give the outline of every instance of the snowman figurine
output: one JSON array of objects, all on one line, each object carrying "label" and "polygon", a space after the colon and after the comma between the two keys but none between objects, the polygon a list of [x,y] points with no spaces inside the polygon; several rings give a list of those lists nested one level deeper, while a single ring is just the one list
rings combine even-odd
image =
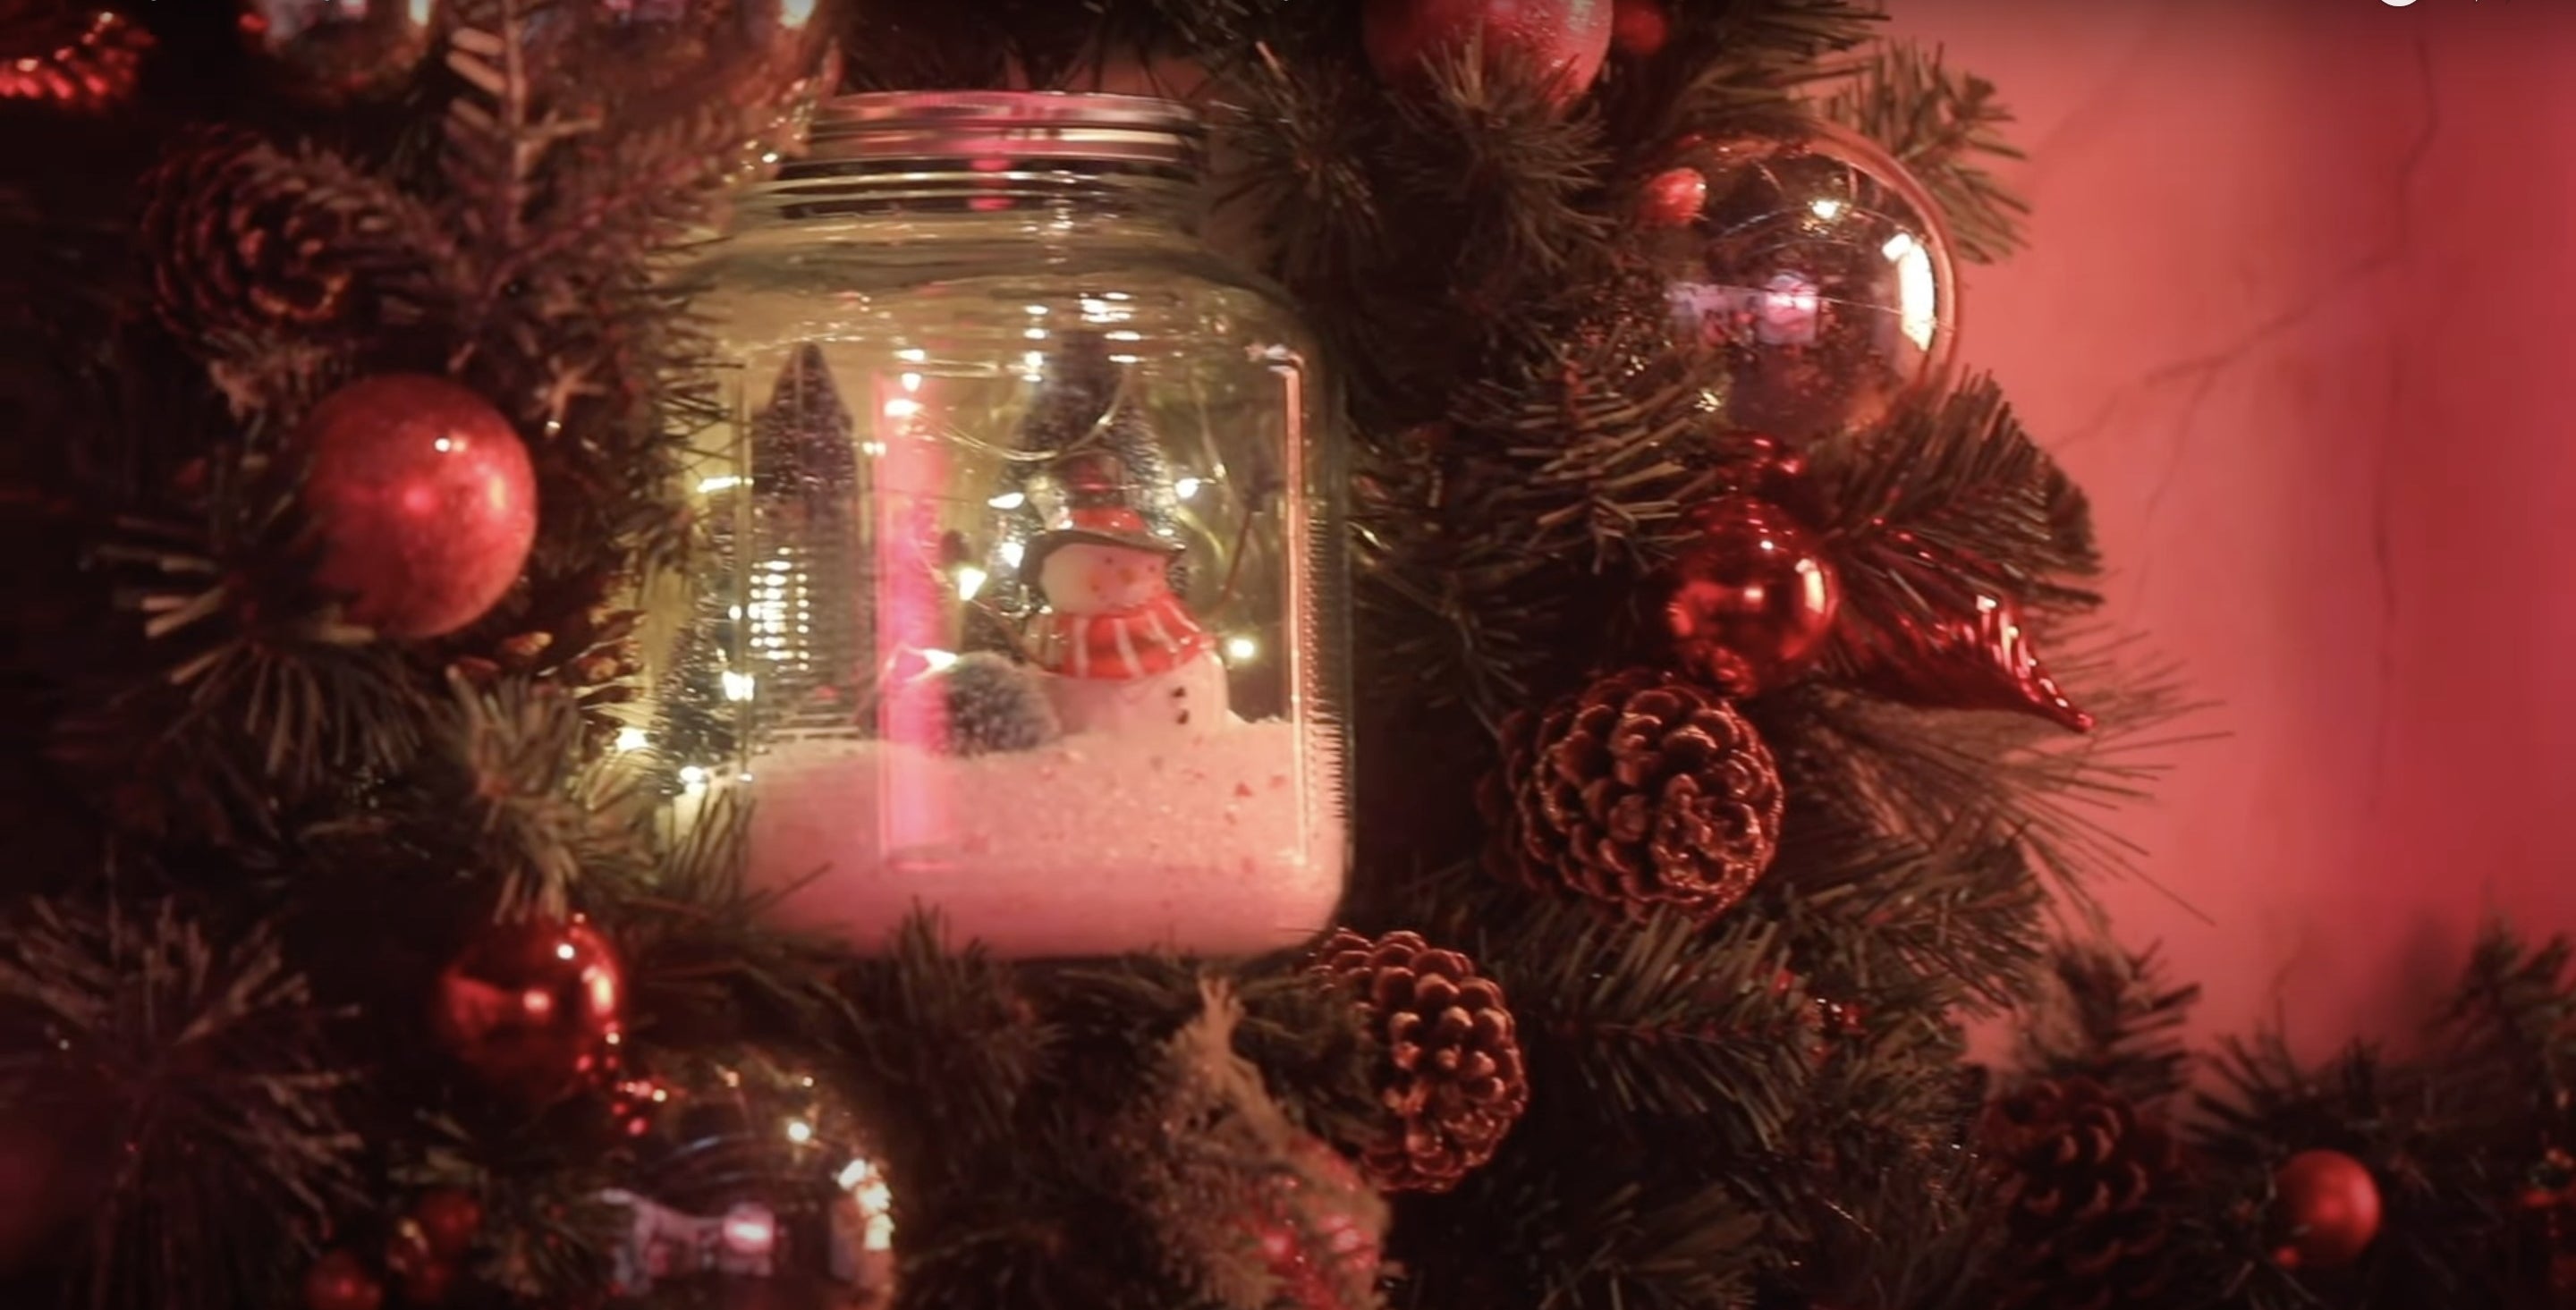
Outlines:
[{"label": "snowman figurine", "polygon": [[1029,652],[1066,732],[1128,733],[1216,728],[1230,717],[1226,676],[1213,639],[1170,588],[1170,566],[1185,548],[1151,532],[1142,515],[1128,502],[1117,460],[1096,454],[1077,458],[1061,471],[1065,503],[1023,554],[1023,578],[1044,598],[1044,609],[1031,622]]}]

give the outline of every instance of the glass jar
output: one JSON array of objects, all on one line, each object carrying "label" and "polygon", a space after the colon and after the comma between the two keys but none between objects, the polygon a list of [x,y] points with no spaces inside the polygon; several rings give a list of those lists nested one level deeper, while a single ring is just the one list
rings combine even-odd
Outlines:
[{"label": "glass jar", "polygon": [[686,795],[737,786],[747,795],[749,878],[793,925],[834,928],[869,950],[916,908],[939,910],[950,936],[1011,957],[1077,957],[1155,948],[1226,957],[1292,945],[1330,922],[1346,868],[1340,467],[1306,332],[1277,293],[1213,253],[1196,235],[1204,134],[1185,105],[1128,96],[981,92],[854,95],[820,110],[807,152],[761,193],[699,271],[722,362],[722,459],[700,478],[698,600],[662,678],[652,742]]}]

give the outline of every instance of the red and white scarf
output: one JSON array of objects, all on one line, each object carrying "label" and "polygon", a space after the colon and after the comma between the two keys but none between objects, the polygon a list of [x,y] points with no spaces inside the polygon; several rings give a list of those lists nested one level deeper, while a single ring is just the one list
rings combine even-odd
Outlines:
[{"label": "red and white scarf", "polygon": [[1098,613],[1047,613],[1036,618],[1030,636],[1032,660],[1048,672],[1083,679],[1124,680],[1164,673],[1210,650],[1214,641],[1176,597],[1168,592],[1132,609]]}]

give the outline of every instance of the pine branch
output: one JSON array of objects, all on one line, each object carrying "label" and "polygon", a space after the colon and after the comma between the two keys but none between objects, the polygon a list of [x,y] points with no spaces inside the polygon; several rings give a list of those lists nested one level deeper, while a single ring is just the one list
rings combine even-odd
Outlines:
[{"label": "pine branch", "polygon": [[951,952],[935,917],[915,916],[896,934],[885,957],[854,967],[840,983],[856,1025],[840,1038],[848,1047],[853,1085],[866,1089],[869,1112],[885,1125],[890,1150],[907,1154],[901,1174],[915,1187],[939,1188],[947,1171],[972,1168],[974,1152],[951,1147],[1008,1143],[1022,1102],[1041,1076],[1059,1036],[1030,1010],[1005,967],[989,958],[979,945]]},{"label": "pine branch", "polygon": [[1805,999],[1781,984],[1790,963],[1772,924],[1734,915],[1706,934],[1673,915],[1635,926],[1606,919],[1589,907],[1551,901],[1535,906],[1523,920],[1488,933],[1470,953],[1504,987],[1529,1050],[1534,1085],[1546,1092],[1536,1110],[1561,1124],[1662,1116],[1690,1116],[1711,1142],[1740,1153],[1775,1149],[1803,1094],[1810,1070],[1799,1050]]},{"label": "pine branch", "polygon": [[2115,805],[2147,797],[2175,747],[2196,739],[2175,729],[2205,707],[2183,699],[2169,673],[2127,657],[2133,642],[2104,636],[2089,644],[2060,645],[2051,660],[2062,684],[2100,720],[2094,733],[2075,738],[2031,716],[1913,710],[1812,683],[1754,703],[1756,722],[1781,758],[1788,793],[1822,809],[1828,822],[1928,843],[1955,831],[2010,835],[2022,843],[2032,865],[2089,912],[2086,888],[2098,879],[2137,876],[2137,848],[2104,821]]},{"label": "pine branch", "polygon": [[2028,1017],[2021,1034],[2023,1069],[2047,1078],[2086,1077],[2107,1086],[2139,1106],[2156,1107],[2180,1094],[2189,1079],[2190,1058],[2181,1035],[2201,991],[2196,985],[2170,986],[2154,949],[2132,955],[2095,944],[2061,943],[2051,964],[2055,986],[2038,1011]]},{"label": "pine branch", "polygon": [[2024,158],[2000,133],[2014,116],[1994,100],[1995,88],[1987,80],[1947,68],[1939,48],[1927,54],[1912,41],[1885,44],[1857,69],[1846,72],[1822,108],[1826,117],[1855,129],[1885,147],[1925,185],[1948,218],[1958,252],[1971,262],[1996,263],[2022,247],[2022,219],[2030,212],[2027,203],[2004,186],[1987,167],[1989,161]]},{"label": "pine branch", "polygon": [[1911,544],[1927,547],[1959,570],[1966,585],[1993,587],[2027,602],[2084,605],[2090,597],[2062,585],[2061,579],[2089,577],[2099,568],[2088,506],[2079,488],[2019,425],[1993,378],[1981,376],[1962,382],[1938,404],[1902,409],[1891,426],[1831,442],[1813,452],[1815,486],[1856,604],[1878,606],[1878,613],[1915,606],[1923,600],[1893,563]]},{"label": "pine branch", "polygon": [[316,1240],[337,1208],[354,1203],[357,1138],[343,1126],[338,1103],[351,1079],[325,1063],[320,1013],[271,934],[257,928],[228,943],[168,900],[134,905],[42,900],[25,907],[0,943],[0,1009],[9,1037],[0,1061],[0,1093],[13,1113],[33,1113],[69,1132],[75,1152],[92,1152],[109,1178],[76,1278],[95,1305],[217,1309],[276,1301],[285,1292],[273,1252]]}]

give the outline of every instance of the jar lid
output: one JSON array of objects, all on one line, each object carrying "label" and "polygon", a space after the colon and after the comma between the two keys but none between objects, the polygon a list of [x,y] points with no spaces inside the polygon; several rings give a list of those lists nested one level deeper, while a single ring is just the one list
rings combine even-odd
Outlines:
[{"label": "jar lid", "polygon": [[908,91],[849,95],[828,101],[816,110],[803,162],[944,159],[1077,160],[1194,167],[1202,155],[1206,130],[1198,113],[1186,104],[1157,98],[1117,94],[1016,91]]}]

